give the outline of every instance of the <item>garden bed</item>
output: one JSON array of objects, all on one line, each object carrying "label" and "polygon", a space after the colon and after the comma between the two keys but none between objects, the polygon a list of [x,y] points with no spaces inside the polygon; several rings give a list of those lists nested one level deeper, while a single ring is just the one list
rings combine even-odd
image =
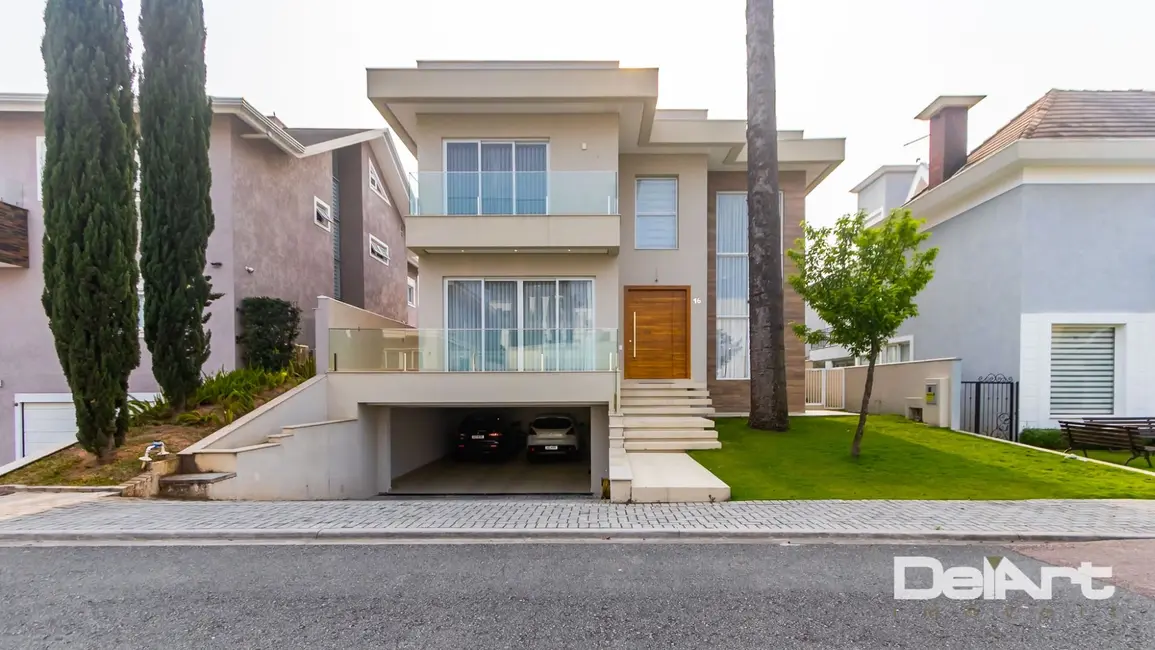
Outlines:
[{"label": "garden bed", "polygon": [[170,454],[180,451],[297,385],[312,373],[295,370],[272,372],[245,369],[209,376],[192,401],[196,407],[175,415],[165,402],[132,402],[133,422],[126,436],[125,444],[117,449],[112,460],[103,464],[76,444],[0,477],[0,484],[26,485],[97,486],[120,485],[143,472],[140,458],[149,444],[161,440]]}]

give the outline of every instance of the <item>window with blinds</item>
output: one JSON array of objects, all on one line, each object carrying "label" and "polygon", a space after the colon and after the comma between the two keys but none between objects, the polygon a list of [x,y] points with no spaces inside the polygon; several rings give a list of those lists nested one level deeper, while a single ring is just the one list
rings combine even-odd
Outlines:
[{"label": "window with blinds", "polygon": [[[716,375],[718,379],[750,379],[749,259],[748,231],[749,227],[748,198],[747,192],[718,192],[716,199],[716,288]],[[783,193],[779,192],[779,207],[783,226],[786,222]],[[784,260],[785,243],[783,227],[781,233]]]},{"label": "window with blinds", "polygon": [[1112,415],[1114,411],[1115,373],[1115,344],[1116,330],[1115,326],[1091,325],[1053,325],[1051,334],[1050,411],[1053,416],[1073,416]]},{"label": "window with blinds", "polygon": [[749,379],[749,267],[747,194],[743,192],[718,192],[716,207],[716,280],[717,360],[716,370],[718,379]]},{"label": "window with blinds", "polygon": [[635,209],[635,249],[646,250],[670,250],[678,248],[677,203],[678,199],[677,178],[640,178],[636,180]]}]

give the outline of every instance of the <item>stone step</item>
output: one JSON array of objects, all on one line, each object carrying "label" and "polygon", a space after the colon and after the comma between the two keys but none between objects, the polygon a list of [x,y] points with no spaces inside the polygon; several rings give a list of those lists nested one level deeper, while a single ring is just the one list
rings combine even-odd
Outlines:
[{"label": "stone step", "polygon": [[686,439],[717,440],[717,431],[710,429],[634,429],[626,432],[624,440],[649,439]]},{"label": "stone step", "polygon": [[683,416],[625,416],[624,421],[624,426],[628,435],[630,429],[713,429],[714,423],[712,419],[690,415]]},{"label": "stone step", "polygon": [[708,387],[706,382],[697,382],[690,380],[623,380],[621,385],[623,390],[628,389],[695,389],[704,390]]},{"label": "stone step", "polygon": [[714,407],[703,405],[665,405],[663,406],[622,406],[620,411],[626,416],[648,415],[663,416],[667,415],[671,416],[682,415],[700,415],[705,416],[714,414]]},{"label": "stone step", "polygon": [[706,388],[698,389],[672,388],[648,387],[622,387],[621,394],[623,398],[630,397],[709,397],[709,392]]},{"label": "stone step", "polygon": [[659,397],[643,397],[627,396],[623,395],[621,402],[621,407],[640,406],[657,406],[674,405],[683,406],[694,405],[711,406],[712,400],[707,396],[681,396]]},{"label": "stone step", "polygon": [[636,503],[703,502],[720,502],[730,499],[730,489],[726,484],[684,453],[644,453],[628,452],[627,456],[631,467],[631,482],[630,499]]},{"label": "stone step", "polygon": [[692,450],[721,449],[721,443],[716,440],[626,440],[623,447],[627,452],[634,451],[679,451]]},{"label": "stone step", "polygon": [[236,472],[206,472],[204,473],[175,474],[163,477],[159,480],[159,496],[168,498],[181,499],[208,500],[208,486],[236,477]]}]

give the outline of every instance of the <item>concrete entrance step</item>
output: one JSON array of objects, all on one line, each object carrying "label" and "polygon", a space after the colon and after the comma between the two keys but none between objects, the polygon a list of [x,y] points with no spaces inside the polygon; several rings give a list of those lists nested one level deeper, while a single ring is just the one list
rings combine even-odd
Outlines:
[{"label": "concrete entrance step", "polygon": [[665,400],[672,399],[705,398],[709,398],[709,392],[705,389],[683,389],[635,388],[631,389],[623,387],[621,393],[622,399],[647,398],[659,398]]},{"label": "concrete entrance step", "polygon": [[637,416],[648,415],[661,416],[694,415],[706,416],[715,414],[714,408],[707,405],[685,405],[678,403],[672,403],[667,405],[655,406],[642,406],[622,405],[621,412],[626,416]]},{"label": "concrete entrance step", "polygon": [[717,440],[717,431],[710,429],[636,429],[625,432],[623,436],[625,440],[651,439],[674,440]]},{"label": "concrete entrance step", "polygon": [[626,430],[627,437],[629,437],[629,430],[634,429],[713,429],[714,421],[707,418],[692,415],[676,416],[634,416],[626,415],[623,419],[623,424]]},{"label": "concrete entrance step", "polygon": [[682,406],[698,405],[703,406],[709,406],[713,403],[709,397],[704,395],[657,397],[639,397],[631,395],[627,396],[623,395],[621,402],[621,407],[640,406],[663,406],[675,404]]},{"label": "concrete entrance step", "polygon": [[721,443],[716,440],[701,439],[687,440],[663,440],[635,439],[624,441],[622,449],[632,452],[642,451],[655,452],[681,452],[691,450],[721,449]]},{"label": "concrete entrance step", "polygon": [[630,490],[632,501],[640,503],[684,502],[713,502],[729,500],[731,488],[685,453],[647,453],[627,452],[631,473],[632,482]]},{"label": "concrete entrance step", "polygon": [[707,383],[688,380],[623,380],[621,385],[623,390],[639,388],[646,389],[660,388],[661,389],[698,389],[703,390],[707,389]]}]

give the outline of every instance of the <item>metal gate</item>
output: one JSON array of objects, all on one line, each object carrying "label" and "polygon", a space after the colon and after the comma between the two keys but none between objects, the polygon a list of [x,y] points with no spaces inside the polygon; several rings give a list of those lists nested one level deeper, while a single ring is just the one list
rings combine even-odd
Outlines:
[{"label": "metal gate", "polygon": [[961,418],[961,430],[986,436],[1015,441],[1019,439],[1019,383],[1012,378],[999,374],[991,374],[976,380],[962,382]]},{"label": "metal gate", "polygon": [[845,409],[845,368],[825,368],[823,369],[807,369],[805,386],[806,406],[811,407],[816,407],[832,409]]}]

